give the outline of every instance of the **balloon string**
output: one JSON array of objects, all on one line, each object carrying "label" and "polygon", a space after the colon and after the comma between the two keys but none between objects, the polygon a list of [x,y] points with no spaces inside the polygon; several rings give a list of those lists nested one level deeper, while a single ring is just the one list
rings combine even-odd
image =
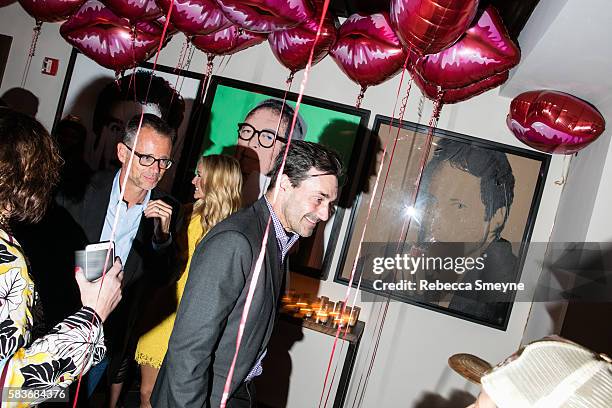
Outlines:
[{"label": "balloon string", "polygon": [[363,87],[362,87],[356,101],[355,107],[359,109],[361,106],[367,87],[365,86]]},{"label": "balloon string", "polygon": [[214,54],[207,54],[207,62],[206,67],[201,83],[201,97],[200,99],[203,104],[206,97],[213,72],[214,66],[214,58],[215,58]]},{"label": "balloon string", "polygon": [[[235,352],[224,387],[221,401],[220,408],[225,408],[230,394],[231,384],[245,326],[251,305],[251,302],[255,291],[267,245],[268,235],[271,219],[271,215],[269,215],[267,224],[263,239],[262,240],[260,252],[253,272],[253,276],[246,299],[236,340],[236,348]],[[321,30],[330,0],[325,0],[316,36],[311,49],[309,59],[304,71],[304,75],[301,83],[287,142],[278,174],[283,174],[287,155],[292,139],[293,132],[296,124],[300,106],[308,79],[314,55],[315,48],[320,36]],[[276,204],[280,183],[281,177],[277,177],[275,184],[272,206]]]},{"label": "balloon string", "polygon": [[[156,70],[158,58],[167,32],[173,7],[171,4],[167,15],[154,62],[143,104],[141,106],[140,118],[137,130],[134,139],[134,148],[137,144],[144,117],[144,107],[147,103],[153,77],[153,74]],[[135,154],[135,149],[131,149],[127,167],[124,179],[120,181],[120,194],[115,211],[115,218],[113,224],[109,241],[113,243],[120,217],[120,206],[124,199],[126,186],[128,178],[127,175],[130,174]],[[106,254],[105,261],[96,300],[96,305],[99,300],[101,291],[106,275],[106,271],[109,265],[110,251],[110,246]],[[83,370],[88,359],[84,359],[81,367],[76,389],[76,396],[72,408],[76,408],[79,398],[79,392],[83,376]],[[88,345],[93,333],[93,324],[95,316],[94,314],[90,323],[91,324],[88,336]],[[92,351],[93,353],[94,343],[89,345]]]},{"label": "balloon string", "polygon": [[33,57],[36,51],[37,42],[39,38],[42,25],[42,21],[37,21],[33,29],[32,38],[26,62],[22,76],[21,85],[22,89],[25,87],[30,68]]},{"label": "balloon string", "polygon": [[[193,56],[195,52],[195,46],[191,46],[188,51],[188,55],[183,67],[182,68],[183,71],[188,71],[190,68]],[[176,93],[176,94],[180,95],[182,94],[182,90],[186,76],[184,74],[179,76],[181,81],[181,82]]]},{"label": "balloon string", "polygon": [[568,155],[565,155],[563,159],[563,166],[561,175],[561,179],[557,180],[554,181],[555,184],[560,186],[564,185],[567,181],[567,179],[569,171],[569,165],[571,161],[571,158],[573,158],[573,154],[570,158],[570,160],[568,160]]},{"label": "balloon string", "polygon": [[[430,152],[431,142],[441,111],[441,105],[442,93],[439,93],[434,105],[432,116],[429,122],[429,128],[426,143],[426,149],[423,155],[422,155],[417,178],[416,187],[413,193],[412,202],[415,203],[417,198],[423,171],[425,165]],[[363,374],[360,378],[353,404],[353,408],[359,395],[359,401],[357,407],[361,406],[373,367],[377,353],[390,302],[390,293],[387,297],[382,313],[382,316],[376,337],[374,349],[361,391],[361,395],[359,388],[361,386]],[[406,221],[400,234],[400,241],[398,241],[398,251],[402,239],[405,240],[404,233],[406,226]],[[407,217],[407,223],[408,227],[406,231],[409,230],[410,222],[412,217]]]},{"label": "balloon string", "polygon": [[[189,40],[186,36],[182,45],[177,62],[176,66],[174,67],[173,71],[176,75],[176,81],[175,79],[174,89],[177,90],[179,80],[181,76],[185,62],[186,57],[188,48],[190,44]],[[173,92],[171,97],[170,104],[171,107],[174,100],[175,92]]]}]

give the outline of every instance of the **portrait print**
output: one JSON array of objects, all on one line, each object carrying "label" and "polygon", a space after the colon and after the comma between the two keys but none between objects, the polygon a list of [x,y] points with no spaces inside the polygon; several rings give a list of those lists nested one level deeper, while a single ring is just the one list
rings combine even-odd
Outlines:
[{"label": "portrait print", "polygon": [[[117,158],[116,147],[123,137],[123,130],[130,119],[141,112],[154,114],[164,119],[178,133],[173,145],[173,159],[175,163],[180,160],[187,133],[190,117],[199,96],[201,75],[186,71],[175,72],[174,68],[158,65],[154,73],[151,64],[145,63],[131,71],[126,71],[121,77],[116,77],[113,71],[102,67],[77,51],[73,52],[64,84],[64,96],[58,106],[55,128],[60,121],[68,117],[73,121],[77,121],[86,128],[86,138],[83,144],[82,158],[92,171],[119,168],[120,164]],[[178,165],[169,169],[158,186],[170,193],[175,178]]]},{"label": "portrait print", "polygon": [[[269,181],[268,173],[276,156],[284,151],[288,139],[295,110],[296,93],[289,93],[283,103],[284,91],[216,76],[211,79],[197,133],[199,140],[193,147],[190,162],[195,164],[199,155],[220,154],[233,155],[239,160],[243,174],[243,205],[248,205],[260,198],[267,189]],[[305,96],[302,100],[291,140],[303,140],[322,144],[338,152],[343,162],[347,175],[355,174],[359,156],[365,146],[365,133],[369,111]],[[298,252],[291,255],[291,269],[318,278],[325,276],[327,267],[326,259],[333,249],[344,209],[349,207],[351,189],[355,188],[357,177],[345,176],[340,180],[341,188],[336,213],[327,222],[319,224],[312,237],[300,240]]]},{"label": "portrait print", "polygon": [[[388,118],[377,115],[373,137],[380,147],[399,136],[393,160],[389,160],[390,154],[383,158],[381,148],[370,149],[378,154],[369,164],[376,167],[383,160],[383,174],[390,171],[384,190],[379,188],[374,199],[375,211],[368,222],[363,255],[358,263],[357,273],[363,273],[362,288],[376,292],[378,275],[367,267],[374,254],[388,257],[400,253],[424,263],[411,268],[394,268],[393,282],[415,282],[414,288],[384,293],[401,300],[498,328],[505,328],[511,309],[513,294],[510,290],[502,296],[482,290],[463,290],[477,287],[477,282],[498,283],[515,283],[519,281],[526,247],[530,237],[549,162],[547,155],[436,129],[428,149],[426,144],[429,128],[405,121],[400,128]],[[360,236],[371,197],[370,193],[363,193],[357,201],[351,222],[351,231],[344,244],[337,280],[345,283],[349,280],[359,243],[349,237]],[[422,288],[421,281],[447,283],[458,290]],[[373,175],[364,180],[373,187]],[[441,261],[450,259],[449,268]]]}]

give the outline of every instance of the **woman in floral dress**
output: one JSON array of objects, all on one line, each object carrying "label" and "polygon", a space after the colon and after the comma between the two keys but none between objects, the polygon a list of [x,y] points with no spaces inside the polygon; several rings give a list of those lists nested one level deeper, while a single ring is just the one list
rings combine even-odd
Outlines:
[{"label": "woman in floral dress", "polygon": [[29,274],[27,260],[19,244],[11,234],[10,221],[26,221],[37,222],[42,218],[52,190],[58,181],[62,161],[53,140],[41,124],[29,116],[0,107],[0,386],[2,390],[2,407],[23,407],[51,398],[56,398],[76,379],[104,357],[105,351],[102,323],[120,301],[122,273],[120,262],[116,262],[104,278],[95,282],[87,282],[81,269],[74,272],[79,286],[83,307],[51,329],[47,334],[40,333],[42,322],[41,309],[34,281]]}]

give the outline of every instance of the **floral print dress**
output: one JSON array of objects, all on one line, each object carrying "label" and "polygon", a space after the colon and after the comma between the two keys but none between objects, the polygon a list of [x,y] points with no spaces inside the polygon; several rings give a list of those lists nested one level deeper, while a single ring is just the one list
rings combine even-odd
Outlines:
[{"label": "floral print dress", "polygon": [[[20,246],[14,238],[0,228],[0,372],[4,382],[1,386],[4,394],[11,390],[33,390],[31,395],[44,395],[40,391],[59,387],[66,388],[82,374],[87,372],[91,366],[100,362],[104,356],[105,351],[102,322],[93,309],[84,307],[55,326],[44,336],[34,340],[33,332],[37,323],[38,296],[28,270],[26,261]],[[15,401],[3,394],[1,407],[22,407],[31,405],[33,401]]]}]

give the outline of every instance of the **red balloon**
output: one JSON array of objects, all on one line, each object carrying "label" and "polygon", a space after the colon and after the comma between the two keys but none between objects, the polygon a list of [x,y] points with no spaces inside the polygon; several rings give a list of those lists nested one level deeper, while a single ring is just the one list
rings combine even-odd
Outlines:
[{"label": "red balloon", "polygon": [[205,35],[231,26],[232,24],[225,16],[214,0],[156,0],[159,7],[167,14],[171,3],[174,7],[170,18],[173,25],[178,29],[188,35]]},{"label": "red balloon", "polygon": [[480,81],[475,82],[460,88],[443,89],[431,83],[425,82],[418,73],[412,71],[413,80],[416,84],[427,97],[433,100],[439,99],[444,104],[451,104],[463,101],[495,88],[506,82],[509,76],[509,72],[507,71],[491,76]]},{"label": "red balloon", "polygon": [[444,92],[443,103],[452,103],[464,100],[500,85],[508,79],[508,71],[520,62],[520,50],[510,38],[500,17],[495,8],[491,6],[487,8],[478,21],[468,30],[463,38],[451,47],[439,53],[418,58],[411,69],[414,78],[421,89],[430,99],[437,99],[438,87]]},{"label": "red balloon", "polygon": [[60,32],[65,40],[102,66],[118,71],[128,69],[149,58],[156,50],[159,44],[163,28],[156,22],[137,22],[134,26],[135,39],[133,37],[132,26],[128,19],[119,17],[97,0],[89,0],[60,27]]},{"label": "red balloon", "polygon": [[103,0],[102,2],[116,14],[121,17],[124,17],[133,22],[137,21],[145,21],[154,20],[161,16],[161,11],[155,2],[155,0]]},{"label": "red balloon", "polygon": [[[305,68],[308,62],[313,43],[314,43],[319,24],[320,17],[322,12],[322,3],[320,0],[316,5],[317,9],[316,18],[309,19],[307,22],[291,29],[276,31],[269,34],[268,41],[273,53],[278,60],[293,73]],[[336,35],[337,19],[328,11],[325,17],[315,48],[313,56],[312,65],[316,64],[325,57],[336,40]]]},{"label": "red balloon", "polygon": [[437,53],[455,43],[466,30],[476,15],[478,0],[391,0],[391,20],[398,35],[406,48],[421,55]]},{"label": "red balloon", "polygon": [[0,7],[4,7],[9,5],[12,4],[18,0],[0,0]]},{"label": "red balloon", "polygon": [[400,42],[390,25],[388,13],[378,13],[370,15],[352,14],[340,27],[337,41],[331,49],[330,54],[345,74],[364,88],[381,83],[397,74],[401,69],[406,59],[407,55]]},{"label": "red balloon", "polygon": [[313,10],[309,0],[216,0],[228,19],[238,26],[250,31],[264,33],[291,28],[307,21],[308,19],[313,17]]},{"label": "red balloon", "polygon": [[37,21],[48,22],[56,22],[65,20],[82,6],[85,0],[19,0],[19,2],[26,12],[36,19]]},{"label": "red balloon", "polygon": [[582,149],[599,137],[605,129],[605,120],[596,108],[587,102],[567,93],[545,90],[524,92],[512,100],[507,118],[507,125],[517,138],[526,144],[538,150],[549,153],[572,154]]},{"label": "red balloon", "polygon": [[255,33],[240,29],[233,25],[229,27],[210,34],[194,36],[191,40],[195,47],[208,54],[219,55],[230,55],[261,43],[266,40],[266,35],[261,33]]}]

